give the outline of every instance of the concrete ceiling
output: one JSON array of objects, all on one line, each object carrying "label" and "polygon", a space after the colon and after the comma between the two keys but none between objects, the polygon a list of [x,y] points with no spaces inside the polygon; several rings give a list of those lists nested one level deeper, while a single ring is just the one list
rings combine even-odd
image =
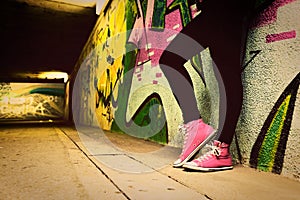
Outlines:
[{"label": "concrete ceiling", "polygon": [[61,0],[57,1],[43,0],[2,0],[0,8],[0,39],[2,44],[0,58],[0,81],[6,79],[13,81],[16,73],[36,73],[40,71],[62,71],[71,73],[84,45],[88,38],[92,30],[97,18],[95,7],[95,1],[87,0]]}]

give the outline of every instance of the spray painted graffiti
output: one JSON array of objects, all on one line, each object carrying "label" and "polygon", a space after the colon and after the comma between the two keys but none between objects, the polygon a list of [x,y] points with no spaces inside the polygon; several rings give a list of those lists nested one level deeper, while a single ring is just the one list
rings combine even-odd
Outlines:
[{"label": "spray painted graffiti", "polygon": [[[94,73],[93,78],[93,83],[92,87],[96,90],[95,104],[97,119],[103,129],[110,129],[113,118],[113,104],[112,99],[114,98],[114,94],[117,89],[117,83],[120,79],[123,69],[123,54],[125,51],[125,35],[120,33],[126,32],[125,11],[125,1],[116,2],[111,2],[100,17],[99,23],[94,35],[93,45],[95,48],[95,54],[93,57],[93,66],[103,66],[103,68],[98,67],[91,73]],[[117,40],[110,40],[108,39],[113,37]]]},{"label": "spray painted graffiti", "polygon": [[[155,85],[165,81],[158,62],[164,50],[172,40],[182,29],[186,25],[191,21],[192,17],[196,17],[195,5],[188,1],[135,1],[136,12],[132,13],[135,19],[133,24],[128,24],[128,29],[132,29],[128,38],[127,47],[139,50],[132,53],[129,58],[132,62],[125,62],[124,71],[128,74],[131,69],[134,69],[128,83],[132,86],[121,90],[119,92],[123,98],[118,98],[118,102],[123,102],[123,107],[119,104],[114,115],[124,119],[130,95],[130,89],[133,91],[136,85],[154,85],[152,90],[148,95],[149,97],[154,94],[155,89]],[[142,112],[153,103],[150,102],[157,101],[155,99],[148,98],[145,100],[136,101],[135,113],[132,115],[134,123],[136,123],[140,126],[144,126],[135,120],[135,117],[140,118],[147,118],[149,113]],[[163,129],[157,134],[162,136],[156,139],[161,142],[169,141],[168,140],[166,124]],[[156,124],[160,124],[165,117],[164,110],[161,109],[156,111],[162,119],[155,119],[157,120]],[[113,129],[117,130],[118,128],[116,123],[113,123]],[[129,127],[130,122],[126,124]],[[147,130],[139,132],[148,132]],[[160,102],[160,107],[163,107]],[[154,134],[155,131],[151,129]],[[160,92],[159,96],[162,96]]]},{"label": "spray painted graffiti", "polygon": [[276,22],[278,14],[278,9],[283,6],[286,6],[284,5],[297,1],[295,0],[277,0],[273,1],[267,0],[257,0],[256,3],[257,10],[260,7],[267,8],[261,12],[253,22],[252,24],[252,28],[257,28],[265,26],[273,23]]},{"label": "spray painted graffiti", "polygon": [[253,146],[250,159],[250,163],[253,167],[258,168],[265,171],[271,171],[280,174],[283,166],[283,164],[286,146],[289,134],[294,111],[295,103],[300,82],[300,72],[292,81],[283,92],[275,104],[273,108],[265,122],[257,139]]},{"label": "spray painted graffiti", "polygon": [[[94,85],[96,92],[96,98],[95,102],[97,118],[100,123],[102,128],[118,130],[119,126],[113,122],[115,107],[115,115],[126,113],[132,83],[125,81],[126,87],[120,87],[123,88],[116,93],[120,94],[114,97],[113,93],[119,89],[117,83],[121,78],[121,74],[128,74],[131,69],[135,69],[133,76],[137,77],[139,81],[142,81],[142,77],[145,67],[157,68],[159,58],[163,50],[175,36],[174,33],[178,32],[192,19],[192,13],[196,17],[195,6],[186,1],[128,1],[124,7],[116,6],[113,1],[109,5],[109,9],[106,9],[102,16],[100,16],[101,26],[99,22],[95,32],[92,46],[98,46],[98,50],[94,58],[94,66],[106,66],[106,69],[101,69],[96,72],[97,76],[94,77]],[[143,113],[154,102],[159,102],[154,98],[143,102],[132,116],[135,118],[141,118],[140,115],[147,117],[149,113]],[[133,29],[123,44],[128,53],[123,57],[117,56],[126,51],[121,48],[123,40],[118,40],[118,45],[115,44],[115,40],[110,40],[108,38],[117,37],[120,32]],[[168,32],[161,34],[165,38],[159,38],[151,37],[151,34],[142,32],[145,28],[154,29],[171,28],[176,31]],[[162,71],[156,70],[151,84],[158,84],[159,80],[162,76]],[[158,44],[162,44],[162,46],[151,48],[151,43]],[[130,51],[127,49],[136,49],[137,47],[140,51]],[[133,122],[128,121],[126,126],[130,126]],[[159,133],[166,137],[166,133]],[[166,141],[165,137],[160,139]],[[138,122],[133,118],[134,123]],[[150,92],[148,96],[153,95]],[[119,4],[123,4],[122,0]]]},{"label": "spray painted graffiti", "polygon": [[49,83],[45,84],[25,83],[1,83],[0,104],[0,120],[6,120],[10,119],[19,120],[45,119],[63,118],[64,100],[64,84],[53,84]]},{"label": "spray painted graffiti", "polygon": [[[259,75],[265,71],[270,71],[264,67],[273,68],[273,72],[278,72],[275,76],[270,74],[269,76],[261,75],[258,80],[268,79],[268,88],[272,88],[272,93],[277,90],[278,96],[274,95],[274,98],[278,98],[271,109],[271,111],[266,111],[267,115],[262,125],[257,132],[259,132],[257,138],[253,137],[254,141],[249,152],[249,162],[252,167],[265,171],[269,171],[274,173],[281,174],[284,167],[289,168],[289,175],[295,178],[299,178],[299,170],[292,166],[297,166],[297,155],[288,161],[287,156],[290,147],[287,144],[294,146],[294,136],[295,132],[300,131],[296,127],[292,128],[293,124],[297,124],[295,113],[297,99],[299,84],[299,59],[292,55],[297,53],[299,42],[296,38],[297,32],[299,29],[292,17],[288,10],[292,13],[297,10],[299,3],[293,0],[276,0],[260,13],[254,21],[251,29],[248,50],[250,50],[249,59],[245,66],[245,82],[250,84],[245,87],[257,92],[256,88],[261,87],[262,83],[256,86],[251,85],[251,80],[254,75]],[[252,117],[259,116],[259,112],[249,110],[245,112],[251,113]],[[277,88],[273,85],[277,76],[279,78],[277,83],[282,86]],[[269,95],[267,91],[261,90],[265,95],[264,100]],[[291,53],[290,48],[286,48],[285,44],[296,50]],[[250,137],[241,136],[240,140],[250,139]],[[246,125],[248,123],[242,123],[242,126],[251,131]],[[288,79],[280,78],[286,75],[292,79]],[[252,95],[256,98],[261,95],[257,93]],[[267,100],[264,104],[267,105],[271,100]],[[263,63],[267,60],[271,60],[266,64]],[[259,1],[263,4],[268,1]],[[276,54],[278,50],[281,54]],[[294,11],[290,9],[294,7]],[[259,48],[261,50],[253,50]],[[282,88],[286,87],[282,92]]]},{"label": "spray painted graffiti", "polygon": [[[164,50],[176,35],[196,16],[202,13],[196,10],[195,1],[181,0],[159,0],[155,1],[145,0],[124,0],[116,1],[112,0],[108,2],[100,17],[78,62],[80,66],[84,59],[88,58],[83,65],[86,72],[82,79],[86,85],[82,85],[82,104],[86,112],[82,114],[82,122],[89,124],[94,124],[93,113],[96,112],[96,120],[104,130],[125,131],[134,130],[134,124],[144,127],[150,124],[150,108],[159,105],[152,110],[158,122],[167,119],[159,133],[154,136],[155,140],[165,143],[169,143],[169,135],[180,121],[180,108],[176,107],[175,99],[172,93],[158,91],[159,85],[166,82],[165,76],[161,70],[158,62]],[[253,143],[245,142],[244,146],[240,145],[245,160],[250,159],[251,166],[276,173],[281,173],[284,163],[292,162],[284,158],[289,147],[287,142],[290,136],[291,128],[298,98],[297,93],[299,85],[299,68],[300,64],[294,55],[299,51],[297,34],[299,30],[292,18],[284,18],[287,11],[283,10],[287,6],[299,8],[298,0],[266,0],[257,2],[256,6],[265,8],[255,19],[249,32],[245,62],[243,66],[244,80],[247,85],[245,92],[245,111],[241,117],[242,124],[239,139],[247,141],[253,141]],[[201,63],[203,58],[199,54],[191,59],[188,64],[195,70],[194,77],[200,81],[195,81],[195,87],[208,89],[208,84],[205,80]],[[277,50],[281,46],[291,46],[296,53],[289,52],[283,55],[284,48]],[[275,80],[275,74],[280,70],[278,74],[289,70],[289,74]],[[251,139],[243,136],[250,130],[246,127],[252,128]],[[115,121],[117,117],[124,122],[124,127]],[[270,87],[272,92],[271,100],[267,97]],[[285,27],[281,24],[286,21],[291,25]],[[155,37],[155,32],[161,32],[160,37]],[[197,101],[203,100],[199,94]],[[171,113],[179,116],[171,118]],[[283,56],[287,61],[279,60]],[[256,105],[261,100],[261,107]],[[146,133],[152,131],[150,126]],[[293,66],[285,65],[290,62]],[[285,41],[289,45],[282,45]],[[142,86],[144,90],[137,90]],[[243,145],[243,141],[237,141]],[[255,106],[260,107],[257,111]],[[252,124],[255,119],[259,119]],[[300,171],[299,166],[296,171]]]}]

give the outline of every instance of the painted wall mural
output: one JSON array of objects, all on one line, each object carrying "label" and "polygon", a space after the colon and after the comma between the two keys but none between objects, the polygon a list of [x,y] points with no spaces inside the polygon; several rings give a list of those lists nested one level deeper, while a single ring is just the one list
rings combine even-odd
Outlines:
[{"label": "painted wall mural", "polygon": [[[160,123],[165,119],[162,103],[161,96],[165,96],[162,99],[173,99],[166,104],[175,104],[175,99],[170,90],[167,95],[162,95],[163,92],[156,91],[156,85],[160,82],[168,85],[158,65],[158,61],[162,52],[187,21],[181,17],[187,15],[191,18],[196,16],[195,5],[191,5],[188,1],[184,3],[190,7],[187,14],[182,2],[160,1],[118,1],[118,4],[111,0],[101,14],[89,41],[86,46],[81,57],[78,62],[81,67],[82,84],[84,95],[84,103],[80,105],[87,111],[82,118],[83,122],[87,124],[95,124],[99,123],[102,128],[108,130],[112,129],[116,131],[137,132],[156,132],[150,127],[145,128],[149,122],[149,107],[155,104],[159,104],[154,112],[158,112],[161,117],[155,124]],[[156,136],[152,135],[156,140],[164,143],[169,140],[166,130],[168,126],[164,125]],[[142,86],[149,85],[148,90],[142,92],[136,100],[128,100],[135,97],[132,92],[136,90],[136,86]],[[163,25],[167,28],[165,32],[158,31],[162,37],[158,38],[151,29],[157,29]],[[180,119],[172,119],[178,122],[168,127],[175,134]],[[168,112],[181,114],[178,106],[174,112],[170,108]],[[162,17],[153,11],[161,9]],[[126,117],[130,111],[128,110],[136,110],[131,112],[128,121]],[[116,116],[121,119],[117,124],[115,119]],[[95,93],[95,99],[90,98],[92,93]],[[143,131],[138,130],[137,127],[144,127]],[[126,74],[126,80],[120,78]],[[95,107],[96,116],[92,113]],[[145,78],[141,75],[148,74]],[[165,23],[165,19],[170,23]],[[158,46],[153,46],[156,44],[161,44]],[[100,68],[96,66],[106,66]],[[155,93],[160,93],[156,97]],[[148,97],[153,96],[153,99]]]},{"label": "painted wall mural", "polygon": [[64,113],[64,83],[0,83],[0,120],[28,120],[55,119],[62,118]]},{"label": "painted wall mural", "polygon": [[288,139],[294,112],[295,103],[300,82],[300,72],[287,87],[283,92],[275,104],[267,118],[259,134],[255,143],[252,148],[250,159],[250,164],[254,167],[256,167],[265,171],[271,171],[280,174],[282,170],[285,152],[287,141]]},{"label": "painted wall mural", "polygon": [[[182,121],[181,111],[163,73],[160,68],[158,61],[163,51],[176,35],[196,16],[201,13],[197,11],[195,1],[181,0],[112,0],[107,2],[100,14],[98,21],[79,59],[76,67],[79,71],[80,87],[81,95],[75,98],[80,99],[77,106],[82,108],[84,112],[72,113],[81,123],[100,127],[106,130],[119,131],[143,138],[149,138],[156,141],[178,147],[182,146],[182,137],[177,132],[177,127]],[[300,179],[300,167],[296,164],[300,162],[300,156],[296,149],[300,148],[299,139],[300,125],[299,90],[299,79],[300,63],[299,56],[300,48],[298,36],[300,25],[298,21],[300,4],[298,0],[259,0],[256,6],[267,5],[265,9],[255,18],[249,31],[242,76],[244,84],[244,102],[239,122],[236,130],[238,147],[242,158],[241,162],[259,169]],[[198,54],[185,65],[191,75],[193,83],[198,89],[195,93],[199,109],[207,119],[216,118],[216,111],[207,109],[211,103],[210,98],[219,98],[211,93],[215,88],[212,76],[204,73],[212,67],[209,58],[209,52],[205,51]]]},{"label": "painted wall mural", "polygon": [[239,125],[237,129],[238,140],[241,150],[244,164],[250,162],[250,166],[262,170],[284,175],[298,179],[300,178],[299,159],[299,152],[295,153],[297,147],[299,149],[299,134],[300,130],[299,107],[299,74],[300,70],[299,43],[298,33],[300,28],[300,23],[295,19],[299,17],[300,2],[296,0],[276,0],[255,18],[249,33],[247,46],[246,59],[248,62],[243,74],[244,88],[244,103]]}]

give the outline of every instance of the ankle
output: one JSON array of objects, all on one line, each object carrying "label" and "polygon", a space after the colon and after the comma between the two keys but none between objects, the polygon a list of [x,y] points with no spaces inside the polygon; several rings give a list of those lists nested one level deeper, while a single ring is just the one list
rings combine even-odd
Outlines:
[{"label": "ankle", "polygon": [[220,141],[214,140],[213,143],[214,146],[218,148],[218,153],[216,153],[220,155],[218,156],[226,156],[230,155],[230,152],[229,145],[225,143]]}]

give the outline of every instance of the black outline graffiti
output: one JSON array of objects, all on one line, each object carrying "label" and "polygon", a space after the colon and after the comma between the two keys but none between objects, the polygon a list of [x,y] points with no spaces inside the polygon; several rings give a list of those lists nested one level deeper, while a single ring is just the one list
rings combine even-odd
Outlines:
[{"label": "black outline graffiti", "polygon": [[262,50],[254,50],[256,51],[251,51],[249,52],[250,56],[252,54],[254,54],[254,56],[252,56],[248,62],[242,67],[242,71],[246,70],[245,69],[252,61]]},{"label": "black outline graffiti", "polygon": [[291,97],[286,116],[280,136],[279,142],[275,156],[274,163],[272,167],[272,172],[275,173],[280,174],[282,170],[285,153],[286,146],[292,121],[295,104],[297,93],[299,87],[300,81],[300,72],[296,76],[285,89],[282,93],[273,107],[267,118],[264,123],[264,124],[252,148],[250,156],[250,166],[254,168],[258,167],[259,158],[259,154],[263,144],[264,139],[266,136],[273,119],[280,106],[287,96],[291,94]]}]

